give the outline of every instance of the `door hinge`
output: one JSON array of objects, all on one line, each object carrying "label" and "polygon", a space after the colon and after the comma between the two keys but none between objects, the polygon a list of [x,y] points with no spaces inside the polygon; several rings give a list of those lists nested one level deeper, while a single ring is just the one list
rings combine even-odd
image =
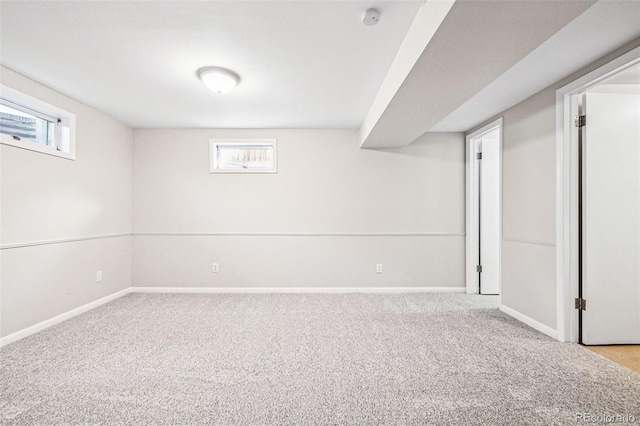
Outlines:
[{"label": "door hinge", "polygon": [[479,273],[483,272],[482,271],[482,267],[481,265],[477,265],[476,270]]},{"label": "door hinge", "polygon": [[581,298],[576,298],[575,301],[575,309],[580,310],[586,310],[586,300]]},{"label": "door hinge", "polygon": [[481,160],[482,158],[482,152],[480,152],[476,154],[476,159]]},{"label": "door hinge", "polygon": [[575,118],[575,126],[579,128],[584,127],[586,124],[586,116],[584,115],[582,115]]}]

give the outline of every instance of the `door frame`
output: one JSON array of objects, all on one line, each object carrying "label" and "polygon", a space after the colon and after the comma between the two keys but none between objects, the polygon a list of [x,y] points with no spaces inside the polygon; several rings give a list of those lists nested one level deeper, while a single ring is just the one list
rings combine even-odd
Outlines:
[{"label": "door frame", "polygon": [[479,213],[478,197],[479,191],[478,170],[476,158],[476,146],[475,141],[484,135],[496,129],[500,129],[498,171],[500,184],[498,190],[498,197],[499,201],[498,218],[500,224],[499,233],[498,257],[499,269],[498,274],[500,293],[501,295],[501,270],[502,234],[502,158],[503,136],[503,118],[501,117],[466,135],[465,141],[466,163],[466,207],[465,211],[466,227],[465,241],[466,245],[466,294],[479,294],[478,274],[476,270],[479,256],[479,229],[477,225]]},{"label": "door frame", "polygon": [[581,94],[600,83],[605,79],[630,67],[640,63],[640,46],[556,90],[556,281],[557,301],[556,314],[557,322],[556,339],[563,342],[578,342],[578,317],[573,300],[578,297],[578,260],[579,256],[578,237],[579,204],[578,199],[578,129],[573,122],[578,113],[578,98]]}]

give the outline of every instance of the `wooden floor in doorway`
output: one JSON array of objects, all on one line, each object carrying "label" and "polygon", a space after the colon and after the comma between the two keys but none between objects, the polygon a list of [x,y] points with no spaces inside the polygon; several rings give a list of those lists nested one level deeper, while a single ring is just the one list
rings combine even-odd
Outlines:
[{"label": "wooden floor in doorway", "polygon": [[640,374],[640,345],[608,345],[606,346],[586,346],[584,347],[603,356],[615,362]]}]

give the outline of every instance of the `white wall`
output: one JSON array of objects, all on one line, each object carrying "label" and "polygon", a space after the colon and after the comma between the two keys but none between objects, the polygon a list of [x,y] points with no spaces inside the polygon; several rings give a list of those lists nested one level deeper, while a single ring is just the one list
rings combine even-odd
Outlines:
[{"label": "white wall", "polygon": [[[0,68],[2,84],[74,113],[77,118],[76,144],[78,158],[74,161],[0,144],[2,210],[0,215],[2,258],[1,280],[0,335],[5,336],[126,288],[130,286],[131,265],[132,129],[89,107],[60,94],[6,68]],[[95,272],[103,270],[103,282],[95,283]]]},{"label": "white wall", "polygon": [[[407,148],[385,151],[359,150],[357,131],[343,130],[134,130],[134,201],[133,286],[208,286],[213,287],[306,286],[319,287],[342,286],[405,286],[464,287],[464,139],[462,134],[428,134]],[[248,174],[209,174],[208,139],[217,137],[275,137],[278,141],[278,173],[270,175]],[[384,264],[384,274],[375,274],[375,263]],[[210,270],[214,261],[220,263],[220,272],[215,274]]]},{"label": "white wall", "polygon": [[502,304],[555,329],[556,292],[555,278],[555,90],[547,90],[532,97],[504,113],[503,156],[503,209]]}]

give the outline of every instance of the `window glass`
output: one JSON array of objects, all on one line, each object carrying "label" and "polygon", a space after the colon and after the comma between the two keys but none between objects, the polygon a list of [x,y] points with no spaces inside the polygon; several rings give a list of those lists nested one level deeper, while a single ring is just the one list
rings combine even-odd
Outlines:
[{"label": "window glass", "polygon": [[25,111],[27,109],[19,109],[15,106],[4,100],[0,100],[0,134],[8,135],[13,139],[19,141],[27,141],[50,147],[57,147],[56,142],[56,129],[57,120],[50,119],[46,119]]},{"label": "window glass", "polygon": [[74,114],[4,85],[0,84],[0,143],[28,150],[73,160],[75,159],[75,126],[76,118]]},{"label": "window glass", "polygon": [[275,140],[216,140],[214,139],[210,141],[211,159],[211,172],[276,172],[276,147]]}]

